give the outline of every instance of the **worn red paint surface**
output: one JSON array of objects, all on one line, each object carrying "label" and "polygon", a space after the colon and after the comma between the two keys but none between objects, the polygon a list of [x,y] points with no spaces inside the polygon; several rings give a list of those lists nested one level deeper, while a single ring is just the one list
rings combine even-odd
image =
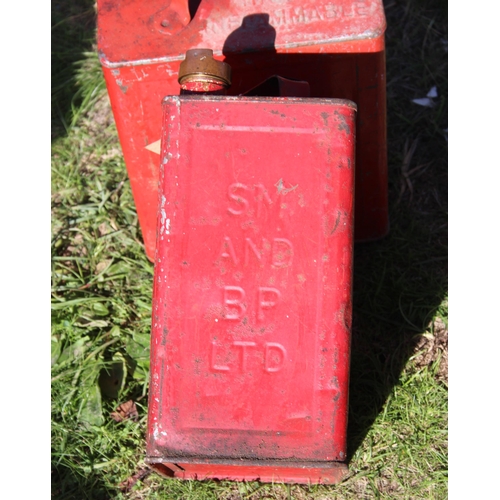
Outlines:
[{"label": "worn red paint surface", "polygon": [[388,231],[386,139],[385,64],[384,38],[385,20],[382,0],[299,0],[202,0],[194,18],[190,18],[187,1],[98,0],[98,49],[136,204],[148,256],[153,260],[156,238],[157,190],[160,158],[144,147],[160,139],[161,132],[161,100],[165,95],[179,95],[178,70],[186,50],[200,47],[213,49],[215,57],[229,63],[233,70],[233,83],[227,94],[234,95],[243,94],[273,75],[310,82],[311,97],[321,97],[350,99],[358,104],[357,133],[356,223],[355,234],[357,240],[377,239]]},{"label": "worn red paint surface", "polygon": [[183,478],[206,477],[304,482],[337,482],[345,471],[351,308],[355,150],[355,103],[334,99],[185,96],[165,98],[164,103],[159,215],[157,222],[158,241],[155,260],[147,462],[179,465],[174,474]]}]

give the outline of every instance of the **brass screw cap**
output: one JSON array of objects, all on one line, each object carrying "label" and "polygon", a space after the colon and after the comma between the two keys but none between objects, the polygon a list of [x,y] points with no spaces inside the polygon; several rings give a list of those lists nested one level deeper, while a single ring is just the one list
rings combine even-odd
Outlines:
[{"label": "brass screw cap", "polygon": [[185,60],[181,62],[179,72],[178,81],[180,85],[190,82],[194,82],[217,81],[225,87],[231,86],[231,67],[227,63],[215,60],[213,57],[213,50],[209,49],[191,49],[186,51],[186,55]]}]

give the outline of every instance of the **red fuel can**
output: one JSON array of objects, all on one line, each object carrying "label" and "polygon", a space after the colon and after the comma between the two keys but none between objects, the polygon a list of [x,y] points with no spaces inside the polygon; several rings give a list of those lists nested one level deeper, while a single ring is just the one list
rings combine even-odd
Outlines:
[{"label": "red fuel can", "polygon": [[186,479],[220,479],[274,481],[301,483],[336,483],[346,474],[346,440],[350,349],[356,105],[348,100],[268,97],[170,96],[163,101],[163,125],[160,190],[154,282],[147,455],[146,462],[161,474]]},{"label": "red fuel can", "polygon": [[180,64],[187,50],[200,47],[212,49],[216,58],[227,62],[232,66],[233,82],[227,94],[240,96],[273,75],[309,82],[311,97],[350,99],[358,105],[357,122],[356,241],[378,239],[388,232],[386,135],[385,60],[384,36],[385,20],[382,0],[226,0],[222,1],[154,0],[98,0],[98,49],[134,196],[147,254],[153,260],[156,241],[156,224],[159,159],[152,146],[161,138],[161,101],[164,96],[180,94],[177,79]]}]

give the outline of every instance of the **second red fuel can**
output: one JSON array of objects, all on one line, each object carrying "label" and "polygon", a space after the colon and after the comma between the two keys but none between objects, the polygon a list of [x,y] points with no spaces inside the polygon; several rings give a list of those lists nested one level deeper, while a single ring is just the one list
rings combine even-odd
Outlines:
[{"label": "second red fuel can", "polygon": [[155,251],[159,169],[159,158],[150,146],[161,139],[161,102],[164,96],[179,94],[177,78],[186,51],[199,47],[212,49],[216,59],[227,62],[233,69],[232,84],[227,94],[236,96],[244,94],[273,75],[309,82],[311,97],[348,99],[357,103],[357,137],[356,214],[355,237],[357,241],[379,239],[389,231],[387,190],[385,56],[384,33],[386,24],[382,0],[203,0],[199,1],[177,0],[98,0],[98,49],[129,176],[148,257],[153,261]]}]

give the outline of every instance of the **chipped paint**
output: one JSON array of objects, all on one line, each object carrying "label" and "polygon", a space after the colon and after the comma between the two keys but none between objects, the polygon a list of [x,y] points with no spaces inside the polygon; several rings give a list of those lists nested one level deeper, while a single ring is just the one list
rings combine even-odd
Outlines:
[{"label": "chipped paint", "polygon": [[127,91],[128,90],[128,86],[124,85],[121,79],[116,79],[116,82],[120,89],[125,95]]},{"label": "chipped paint", "polygon": [[[171,220],[167,219],[165,208],[166,199],[164,195],[163,194],[161,198],[160,213],[161,217],[160,228],[160,234],[163,235],[167,226],[167,220],[168,222],[168,231],[170,227],[170,221]],[[166,232],[167,235],[170,232]]]},{"label": "chipped paint", "polygon": [[281,178],[274,184],[277,189],[278,194],[281,194],[285,195],[290,192],[294,190],[298,187],[298,184],[295,185],[289,188],[285,188],[284,185],[282,178]]},{"label": "chipped paint", "polygon": [[334,113],[339,121],[338,126],[338,130],[344,132],[348,135],[352,134],[351,133],[351,130],[349,124],[348,124],[345,116],[338,111],[336,110]]}]

